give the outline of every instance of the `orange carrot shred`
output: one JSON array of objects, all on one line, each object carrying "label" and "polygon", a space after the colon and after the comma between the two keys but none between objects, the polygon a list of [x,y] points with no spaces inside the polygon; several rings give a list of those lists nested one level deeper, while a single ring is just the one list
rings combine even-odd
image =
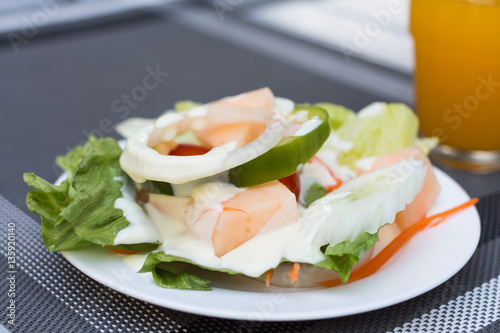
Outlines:
[{"label": "orange carrot shred", "polygon": [[290,279],[292,284],[293,284],[297,281],[299,274],[300,268],[300,264],[298,263],[294,263],[293,267],[290,270],[288,275]]},{"label": "orange carrot shred", "polygon": [[267,287],[271,286],[270,285],[271,280],[274,274],[274,270],[272,269],[268,270],[265,274],[265,282]]},{"label": "orange carrot shred", "polygon": [[241,209],[230,207],[225,207],[221,210],[226,211],[237,211],[242,212],[248,215],[249,214],[245,211]]},{"label": "orange carrot shred", "polygon": [[327,187],[327,193],[329,193],[338,188],[343,184],[343,181],[337,177],[328,165],[322,160],[318,157],[317,156],[313,156],[310,161],[316,161],[327,170],[330,175],[336,182],[336,184]]},{"label": "orange carrot shred", "polygon": [[107,249],[116,254],[137,254],[138,252],[138,251],[123,249],[115,249],[107,247],[106,247]]},{"label": "orange carrot shred", "polygon": [[[433,227],[445,220],[448,217],[453,214],[470,206],[474,205],[478,202],[478,198],[473,198],[465,203],[453,208],[423,219],[404,230],[376,256],[363,266],[361,267],[350,275],[348,282],[353,282],[367,277],[375,273],[406,243],[419,232],[423,230],[428,226]],[[324,287],[334,287],[342,283],[340,279],[334,279],[325,281],[318,282],[314,283]]]}]

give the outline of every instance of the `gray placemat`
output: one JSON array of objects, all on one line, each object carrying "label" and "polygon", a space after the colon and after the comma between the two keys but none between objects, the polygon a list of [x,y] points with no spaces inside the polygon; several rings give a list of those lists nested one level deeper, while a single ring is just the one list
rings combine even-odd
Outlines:
[{"label": "gray placemat", "polygon": [[[341,318],[287,323],[249,322],[218,319],[183,313],[154,306],[134,299],[103,286],[82,274],[58,254],[46,251],[41,240],[38,218],[28,212],[24,204],[27,187],[22,182],[22,172],[32,171],[53,182],[61,172],[53,164],[53,158],[86,139],[86,132],[101,129],[100,122],[107,117],[116,125],[122,114],[114,112],[110,105],[117,98],[143,82],[147,66],[169,72],[169,76],[134,109],[130,110],[129,116],[156,116],[176,100],[191,99],[206,101],[269,84],[278,95],[291,97],[299,102],[329,100],[357,109],[377,99],[395,99],[405,101],[409,100],[410,78],[360,62],[345,63],[341,55],[330,55],[310,45],[300,45],[290,39],[283,41],[278,36],[228,18],[219,23],[215,10],[211,9],[204,12],[187,10],[180,13],[167,13],[161,17],[147,17],[131,22],[48,35],[38,34],[15,55],[9,44],[0,44],[0,99],[2,103],[2,121],[0,125],[0,215],[2,258],[7,266],[8,223],[15,223],[17,262],[15,277],[16,319],[13,327],[7,323],[8,283],[3,283],[0,322],[15,332],[337,332],[375,332],[394,331],[405,332],[468,331],[479,330],[499,332],[497,283],[500,272],[498,258],[499,194],[483,199],[478,207],[482,217],[483,232],[479,249],[466,267],[443,285],[413,300],[374,312]],[[456,178],[462,185],[467,180],[479,190],[490,190],[499,185],[498,178],[483,177],[481,182],[467,174],[456,173]],[[2,269],[1,279],[5,282],[11,273]],[[250,36],[248,40],[238,38],[238,33]]]},{"label": "gray placemat", "polygon": [[[9,299],[16,299],[15,326],[5,322],[6,314],[2,316],[2,323],[13,332],[236,332],[425,332],[476,332],[497,325],[500,318],[500,292],[498,287],[500,274],[500,193],[482,199],[477,206],[481,217],[482,229],[479,247],[467,265],[452,278],[440,286],[412,300],[373,312],[340,318],[312,321],[288,322],[251,322],[219,319],[184,313],[155,306],[124,295],[100,284],[89,278],[71,265],[58,253],[51,253],[46,250],[42,242],[38,223],[0,195],[0,224],[3,231],[10,226],[15,228],[17,262],[13,274],[2,270],[2,281],[14,275],[16,294],[14,298],[2,297],[2,309],[7,309]],[[5,234],[0,240],[1,248],[7,248],[7,238]],[[123,278],[117,271],[117,279]],[[3,261],[7,261],[5,251]]]}]

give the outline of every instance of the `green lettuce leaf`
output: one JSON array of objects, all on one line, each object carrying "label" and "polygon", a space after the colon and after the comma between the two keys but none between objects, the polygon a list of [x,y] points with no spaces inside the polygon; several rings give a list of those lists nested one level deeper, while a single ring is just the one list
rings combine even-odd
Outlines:
[{"label": "green lettuce leaf", "polygon": [[359,159],[366,157],[388,153],[413,145],[417,139],[418,123],[418,119],[412,110],[403,104],[394,103],[388,104],[379,102],[371,104],[359,112],[357,116],[346,121],[335,133],[344,141],[352,142],[352,148],[340,154],[338,159],[340,163],[354,168],[354,163]]},{"label": "green lettuce leaf", "polygon": [[318,183],[313,183],[307,190],[306,194],[304,196],[304,201],[303,205],[307,208],[311,204],[318,199],[326,195],[327,193],[327,189],[323,186]]},{"label": "green lettuce leaf", "polygon": [[73,186],[76,192],[74,200],[66,209],[61,212],[61,216],[70,221],[75,231],[82,238],[100,246],[113,245],[116,234],[122,229],[126,228],[130,223],[123,215],[121,210],[114,208],[114,201],[123,196],[121,190],[124,174],[119,164],[119,158],[121,154],[121,149],[113,139],[108,138],[98,140],[89,146],[87,154],[79,164],[73,176]]},{"label": "green lettuce leaf", "polygon": [[359,262],[359,258],[373,246],[377,240],[378,233],[372,234],[364,232],[355,239],[351,241],[349,240],[344,241],[333,246],[327,246],[324,251],[325,259],[314,266],[335,270],[340,276],[343,283],[347,282],[349,276],[353,265]]},{"label": "green lettuce leaf", "polygon": [[49,183],[32,173],[25,173],[23,176],[25,182],[31,187],[38,191],[29,191],[27,197],[27,205],[30,210],[41,217],[42,221],[41,229],[43,242],[49,251],[60,251],[78,249],[82,248],[91,244],[91,243],[78,237],[74,231],[72,225],[65,219],[60,214],[73,200],[72,196],[69,191],[71,187],[69,179],[66,179],[61,185],[56,186]]},{"label": "green lettuce leaf", "polygon": [[169,269],[169,264],[182,263],[190,264],[204,269],[231,274],[241,274],[238,272],[227,269],[217,269],[196,264],[189,259],[167,254],[162,251],[150,253],[138,273],[152,272],[155,280],[159,286],[166,288],[191,289],[194,290],[211,290],[211,287],[207,285],[211,282],[201,278],[193,274],[185,272],[178,274]]},{"label": "green lettuce leaf", "polygon": [[210,281],[201,278],[193,274],[186,272],[182,272],[178,274],[175,274],[165,269],[159,267],[155,267],[152,272],[153,277],[156,282],[160,287],[172,289],[185,289],[192,290],[209,291],[213,289],[208,285]]},{"label": "green lettuce leaf", "polygon": [[[57,186],[51,184],[31,173],[24,174],[24,179],[26,183],[37,191],[29,191],[27,198],[27,205],[30,210],[42,218],[42,237],[46,246],[49,251],[76,250],[91,244],[96,244],[102,246],[114,246],[114,240],[118,232],[127,227],[130,223],[123,215],[123,211],[114,207],[115,200],[123,196],[122,191],[123,182],[127,179],[119,164],[121,150],[116,141],[110,138],[96,139],[91,137],[86,145],[75,148],[65,156],[58,158],[58,163],[68,172],[74,170],[72,176],[67,178],[61,185]],[[144,246],[151,249],[156,246]]]},{"label": "green lettuce leaf", "polygon": [[216,269],[209,267],[199,265],[188,259],[181,257],[164,253],[162,250],[158,252],[154,252],[149,254],[146,259],[142,267],[139,272],[142,273],[148,272],[152,272],[157,265],[161,263],[168,263],[179,262],[191,264],[197,266],[201,268],[225,273],[234,274],[240,274],[240,273],[232,270],[226,269]]},{"label": "green lettuce leaf", "polygon": [[90,146],[97,140],[95,136],[91,135],[88,139],[87,143],[83,145],[76,147],[65,155],[63,156],[59,156],[56,158],[56,162],[63,170],[67,172],[71,175],[74,173],[77,168],[79,163],[80,163],[87,153]]},{"label": "green lettuce leaf", "polygon": [[348,120],[355,117],[355,112],[343,106],[331,103],[317,103],[314,105],[322,108],[327,111],[329,118],[329,122],[331,130],[336,130]]}]

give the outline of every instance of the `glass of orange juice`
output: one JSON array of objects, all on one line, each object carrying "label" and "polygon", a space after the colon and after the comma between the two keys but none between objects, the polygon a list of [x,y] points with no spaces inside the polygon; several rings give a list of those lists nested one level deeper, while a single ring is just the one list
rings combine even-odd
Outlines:
[{"label": "glass of orange juice", "polygon": [[416,107],[421,123],[421,130],[424,135],[437,137],[440,143],[433,154],[435,159],[448,165],[478,171],[493,171],[500,170],[500,0],[411,0],[411,21],[410,28],[415,41],[415,73]]}]

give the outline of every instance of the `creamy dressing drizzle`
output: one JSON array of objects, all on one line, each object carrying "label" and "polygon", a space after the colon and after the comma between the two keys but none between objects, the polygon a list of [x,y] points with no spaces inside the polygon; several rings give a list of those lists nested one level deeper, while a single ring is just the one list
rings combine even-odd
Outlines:
[{"label": "creamy dressing drizzle", "polygon": [[116,177],[113,179],[123,182],[121,189],[123,196],[114,201],[114,207],[123,211],[123,216],[131,223],[126,227],[118,232],[114,240],[114,245],[123,244],[154,243],[159,241],[158,232],[149,218],[142,209],[135,201],[135,194],[136,192],[133,184],[130,184],[127,180],[122,177]]},{"label": "creamy dressing drizzle", "polygon": [[[366,174],[346,183],[339,189],[318,200],[307,209],[298,208],[298,221],[273,232],[258,234],[253,238],[220,258],[215,256],[211,239],[221,207],[220,203],[242,191],[231,184],[217,182],[205,183],[193,189],[191,198],[183,198],[154,194],[150,195],[150,201],[144,207],[162,242],[160,250],[166,253],[189,259],[200,265],[220,269],[231,269],[252,277],[259,277],[268,270],[277,266],[282,258],[298,262],[315,263],[324,259],[320,247],[326,244],[334,244],[349,239],[353,239],[363,232],[376,232],[382,225],[393,222],[396,212],[403,209],[421,189],[426,170],[425,166],[417,165],[411,173],[400,174],[401,163]],[[129,232],[129,237],[134,236]]]},{"label": "creamy dressing drizzle", "polygon": [[[353,239],[363,232],[375,232],[383,225],[394,221],[396,212],[403,209],[421,189],[426,168],[418,164],[411,174],[399,174],[400,163],[362,176],[345,183],[338,189],[313,203],[309,208],[297,207],[298,221],[275,231],[264,233],[265,227],[253,238],[221,257],[215,255],[211,239],[224,201],[243,191],[226,182],[224,171],[254,158],[276,144],[284,133],[284,120],[280,117],[289,115],[287,121],[303,123],[295,135],[304,135],[315,129],[322,122],[318,119],[308,119],[308,110],[302,110],[290,115],[293,110],[293,102],[277,98],[272,121],[268,122],[266,131],[255,141],[256,145],[236,149],[230,145],[213,149],[202,157],[194,156],[178,158],[159,155],[147,145],[152,134],[158,136],[152,140],[171,140],[183,129],[185,117],[181,114],[167,114],[157,119],[156,128],[161,125],[164,131],[153,133],[153,125],[135,133],[129,141],[120,161],[123,169],[138,182],[148,179],[172,182],[175,196],[150,194],[148,203],[144,205],[144,210],[137,205],[131,191],[123,185],[124,197],[116,200],[115,205],[131,223],[116,236],[115,244],[162,241],[160,250],[170,254],[189,259],[198,264],[216,269],[228,269],[240,272],[248,276],[257,277],[279,264],[282,258],[297,262],[316,263],[325,258],[320,250],[322,245]],[[353,171],[337,164],[337,154],[352,149],[352,143],[331,135],[318,155],[343,181],[355,178]],[[190,129],[199,129],[205,126],[207,110],[204,105],[186,112],[191,121]],[[372,104],[361,113],[369,118],[382,112],[379,105]],[[143,256],[134,256],[129,263],[137,267]],[[260,151],[255,151],[259,144],[265,148]]]},{"label": "creamy dressing drizzle", "polygon": [[356,175],[354,171],[347,166],[338,163],[338,155],[343,152],[351,150],[353,146],[353,143],[349,141],[343,140],[335,133],[331,133],[321,149],[318,151],[317,156],[332,170],[336,177],[340,178],[341,180],[346,181],[355,178]]},{"label": "creamy dressing drizzle", "polygon": [[319,118],[315,116],[303,123],[300,127],[293,135],[296,136],[303,136],[309,133],[318,127],[322,122],[322,120],[318,119]]}]

